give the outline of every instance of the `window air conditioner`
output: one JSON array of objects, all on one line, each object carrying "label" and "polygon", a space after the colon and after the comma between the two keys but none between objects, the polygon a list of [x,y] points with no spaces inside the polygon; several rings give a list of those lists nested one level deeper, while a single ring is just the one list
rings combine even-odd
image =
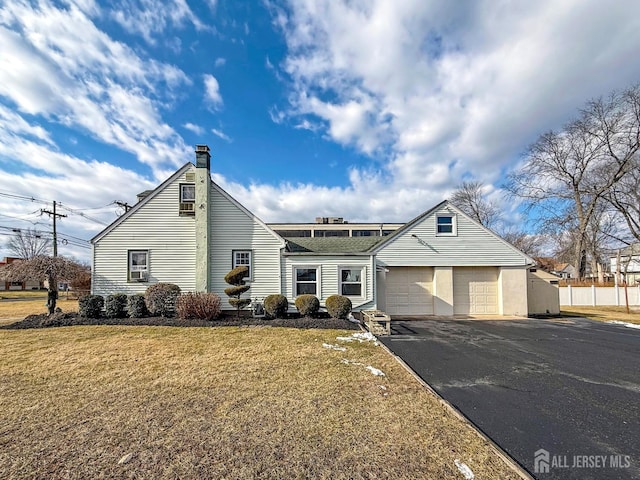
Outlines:
[{"label": "window air conditioner", "polygon": [[195,214],[195,203],[190,202],[188,203],[180,203],[179,212],[179,213],[184,214]]}]

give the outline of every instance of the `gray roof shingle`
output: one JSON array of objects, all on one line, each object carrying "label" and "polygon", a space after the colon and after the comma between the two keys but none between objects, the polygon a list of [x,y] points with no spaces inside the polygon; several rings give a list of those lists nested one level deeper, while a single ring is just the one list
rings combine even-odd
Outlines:
[{"label": "gray roof shingle", "polygon": [[287,237],[287,252],[294,253],[323,254],[329,254],[334,253],[347,254],[368,253],[371,248],[384,239],[384,237],[291,237]]}]

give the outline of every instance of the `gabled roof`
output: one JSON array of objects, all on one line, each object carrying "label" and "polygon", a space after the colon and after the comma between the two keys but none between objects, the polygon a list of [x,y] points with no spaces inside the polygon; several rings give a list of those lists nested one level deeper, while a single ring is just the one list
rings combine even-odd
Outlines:
[{"label": "gabled roof", "polygon": [[[150,192],[144,199],[140,201],[128,211],[91,239],[91,243],[95,243],[132,215],[187,171],[195,167],[192,162],[188,162],[161,184]],[[240,203],[211,179],[209,174],[209,179],[210,185],[247,215],[257,222],[274,237],[281,241],[283,247],[284,245],[284,239],[280,236],[261,220]]]},{"label": "gabled roof", "polygon": [[193,166],[192,162],[188,162],[179,169],[165,181],[153,190],[142,200],[137,203],[127,212],[113,222],[90,240],[92,244],[99,240],[132,215],[153,198],[158,195],[158,193],[165,189],[165,188]]},{"label": "gabled roof", "polygon": [[482,229],[488,234],[496,239],[512,250],[523,256],[528,263],[532,265],[536,263],[534,259],[528,255],[522,252],[505,240],[466,214],[448,200],[444,200],[430,209],[419,215],[394,232],[390,235],[386,237],[372,249],[372,253],[377,253],[384,248],[396,240],[413,227],[421,222],[426,218],[434,214],[438,211],[445,207],[449,210],[454,212],[458,215],[462,216]]},{"label": "gabled roof", "polygon": [[385,237],[287,237],[285,239],[287,243],[286,254],[326,255],[331,254],[371,254],[371,249]]}]

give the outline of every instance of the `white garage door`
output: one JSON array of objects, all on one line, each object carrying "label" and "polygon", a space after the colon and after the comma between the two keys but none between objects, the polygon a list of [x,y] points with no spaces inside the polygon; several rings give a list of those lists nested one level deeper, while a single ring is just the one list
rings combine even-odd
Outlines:
[{"label": "white garage door", "polygon": [[467,314],[498,314],[498,269],[494,267],[454,267],[453,271],[454,295],[454,314],[466,315]]},{"label": "white garage door", "polygon": [[433,269],[430,267],[389,267],[389,271],[386,274],[386,313],[393,315],[433,315],[432,281],[433,279]]}]

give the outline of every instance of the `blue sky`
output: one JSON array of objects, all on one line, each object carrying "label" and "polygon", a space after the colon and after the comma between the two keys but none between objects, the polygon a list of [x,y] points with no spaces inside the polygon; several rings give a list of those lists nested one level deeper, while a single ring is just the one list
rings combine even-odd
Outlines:
[{"label": "blue sky", "polygon": [[501,188],[505,173],[516,166],[524,149],[542,132],[562,126],[589,99],[640,81],[640,21],[631,0],[608,3],[597,0],[518,2],[472,1],[423,1],[272,0],[241,2],[225,0],[190,1],[186,0],[44,1],[4,0],[0,12],[0,256],[9,254],[2,246],[14,228],[50,229],[48,220],[37,213],[47,205],[18,197],[63,202],[60,231],[74,241],[60,246],[60,253],[87,260],[90,252],[79,239],[89,239],[120,213],[113,200],[133,203],[137,192],[156,186],[186,161],[193,161],[196,142],[211,146],[213,179],[265,221],[311,221],[317,216],[341,216],[353,221],[406,221],[448,196],[465,178],[485,181],[488,195],[502,206],[513,223],[525,223],[514,203],[506,200]]}]

